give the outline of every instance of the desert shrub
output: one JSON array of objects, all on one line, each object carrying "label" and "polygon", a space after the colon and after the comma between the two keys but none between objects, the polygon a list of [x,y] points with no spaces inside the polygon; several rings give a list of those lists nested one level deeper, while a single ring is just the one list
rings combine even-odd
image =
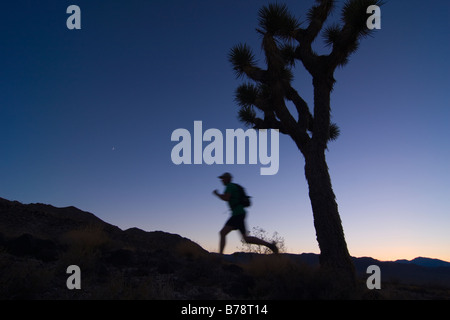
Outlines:
[{"label": "desert shrub", "polygon": [[[250,235],[258,238],[270,243],[274,242],[276,243],[280,253],[286,252],[285,242],[283,237],[280,236],[278,232],[275,231],[270,237],[268,233],[269,232],[258,226],[252,228]],[[241,238],[241,248],[237,248],[244,252],[254,253],[261,254],[271,254],[272,252],[270,249],[264,246],[256,245],[247,243]]]},{"label": "desert shrub", "polygon": [[90,269],[95,266],[103,251],[113,246],[113,242],[104,230],[100,226],[91,225],[68,232],[61,237],[61,243],[67,248],[61,258],[61,264],[64,266],[75,264],[85,269]]}]

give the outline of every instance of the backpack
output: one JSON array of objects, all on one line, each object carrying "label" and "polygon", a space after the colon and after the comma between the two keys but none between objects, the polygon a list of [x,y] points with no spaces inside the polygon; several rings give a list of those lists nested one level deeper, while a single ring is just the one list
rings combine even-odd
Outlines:
[{"label": "backpack", "polygon": [[251,201],[250,199],[251,197],[247,195],[245,190],[241,185],[237,184],[234,184],[237,186],[240,196],[240,204],[244,207],[250,207],[251,205]]}]

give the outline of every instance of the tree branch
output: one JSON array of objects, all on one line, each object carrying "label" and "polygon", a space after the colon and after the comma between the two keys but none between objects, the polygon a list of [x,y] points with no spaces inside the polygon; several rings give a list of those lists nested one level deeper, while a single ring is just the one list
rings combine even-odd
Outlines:
[{"label": "tree branch", "polygon": [[248,66],[243,68],[243,72],[245,73],[247,77],[254,81],[264,83],[267,79],[267,71],[263,70],[258,67],[252,66]]},{"label": "tree branch", "polygon": [[295,106],[298,113],[298,123],[302,131],[311,130],[311,126],[313,122],[313,117],[306,102],[291,85],[284,89],[286,90],[286,98],[292,102],[293,102]]},{"label": "tree branch", "polygon": [[318,35],[324,24],[327,18],[334,6],[334,0],[318,0],[319,4],[311,8],[308,14],[309,25],[306,29],[298,28],[295,34],[295,39],[299,44],[296,50],[296,58],[302,62],[304,66],[312,75],[318,73],[314,66],[318,65],[317,61],[318,57],[313,51],[311,45]]},{"label": "tree branch", "polygon": [[275,117],[270,116],[266,116],[265,115],[264,120],[260,118],[255,118],[254,127],[252,128],[257,129],[276,129],[280,131],[280,133],[284,134],[288,134],[288,132],[281,122],[275,119]]},{"label": "tree branch", "polygon": [[322,28],[324,23],[325,22],[334,6],[334,0],[317,0],[321,4],[314,6],[309,10],[308,15],[309,24],[307,28],[304,32],[300,32],[297,39],[300,43],[304,43],[306,45],[310,46],[317,36]]}]

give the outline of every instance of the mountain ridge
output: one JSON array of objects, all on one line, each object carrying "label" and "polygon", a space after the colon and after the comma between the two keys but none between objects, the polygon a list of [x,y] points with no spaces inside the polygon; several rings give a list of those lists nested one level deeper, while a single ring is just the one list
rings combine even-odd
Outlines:
[{"label": "mountain ridge", "polygon": [[[11,208],[23,206],[29,209],[35,215],[46,215],[50,212],[52,217],[64,220],[71,220],[79,222],[104,225],[109,231],[121,231],[125,233],[137,235],[139,233],[149,233],[170,234],[162,231],[147,231],[134,227],[123,230],[118,227],[108,223],[99,218],[94,214],[80,209],[74,206],[60,207],[56,207],[48,204],[38,203],[23,204],[18,201],[11,201],[0,197],[0,222],[0,232],[9,233],[13,230],[17,233],[31,233],[30,230],[25,230],[30,223],[23,224],[23,222],[19,220],[20,223],[14,223],[11,215],[5,215],[4,209],[6,205]],[[427,257],[417,257],[411,260],[403,259],[399,259],[392,261],[377,260],[371,257],[352,257],[355,259],[372,259],[378,262],[390,262],[406,264],[411,264],[426,267],[450,267],[450,262],[439,259]],[[62,233],[62,231],[56,231],[47,227],[52,224],[45,224],[45,233],[52,235]],[[318,255],[313,253],[300,253],[300,255]],[[294,253],[288,253],[291,255],[297,255]],[[34,228],[43,231],[36,227]]]},{"label": "mountain ridge", "polygon": [[7,237],[17,237],[25,234],[29,234],[35,237],[56,241],[60,241],[62,237],[69,232],[85,228],[100,229],[115,241],[121,241],[127,244],[139,245],[141,248],[164,249],[173,248],[181,242],[186,241],[200,251],[207,251],[190,240],[179,235],[160,231],[145,231],[136,227],[123,230],[116,226],[108,223],[99,218],[92,213],[71,206],[58,208],[51,205],[39,203],[23,204],[17,201],[10,201],[0,197],[0,233]]},{"label": "mountain ridge", "polygon": [[426,267],[450,267],[450,262],[434,258],[422,257],[416,257],[416,258],[409,260],[403,259],[395,260],[394,262],[398,263],[413,264]]},{"label": "mountain ridge", "polygon": [[[172,234],[161,231],[145,231],[135,227],[123,230],[98,218],[93,214],[72,206],[60,208],[41,203],[25,204],[0,198],[0,284],[0,299],[84,299],[103,298],[122,299],[126,297],[152,299],[245,299],[252,298],[267,299],[290,299],[294,297],[310,299],[328,297],[328,289],[319,285],[324,282],[316,273],[319,262],[319,255],[314,253],[267,255],[240,252],[222,256],[216,253],[210,253],[194,242],[177,234]],[[417,258],[410,261],[381,261],[368,257],[352,257],[358,277],[363,280],[367,278],[367,266],[375,264],[380,266],[383,283],[403,283],[414,286],[449,287],[448,291],[430,292],[424,289],[420,293],[407,291],[406,295],[450,298],[450,269],[445,261],[428,258]],[[92,288],[80,294],[68,291],[65,285],[65,268],[72,264],[81,265],[85,287]],[[121,283],[123,287],[114,287],[115,291],[109,291],[111,281]],[[30,276],[38,286],[30,287]],[[304,283],[300,289],[295,283]],[[279,289],[266,291],[274,286]],[[434,263],[440,266],[429,267]]]}]

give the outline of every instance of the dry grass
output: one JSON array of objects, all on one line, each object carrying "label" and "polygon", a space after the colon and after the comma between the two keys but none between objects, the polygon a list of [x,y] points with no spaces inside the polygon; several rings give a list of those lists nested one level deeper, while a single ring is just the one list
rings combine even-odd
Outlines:
[{"label": "dry grass", "polygon": [[67,247],[60,260],[62,266],[77,265],[84,270],[89,270],[95,267],[97,264],[102,252],[117,245],[115,242],[110,239],[105,231],[100,226],[90,225],[89,226],[74,230],[68,232],[61,237],[61,244]]},{"label": "dry grass", "polygon": [[289,300],[299,300],[360,299],[364,299],[365,290],[362,283],[357,289],[353,288],[337,287],[336,282],[326,273],[319,268],[310,266],[303,263],[296,262],[287,256],[281,255],[260,255],[255,257],[250,261],[241,265],[247,274],[251,276],[254,280],[255,285],[251,290],[252,299]]},{"label": "dry grass", "polygon": [[380,295],[381,299],[392,300],[450,300],[450,288],[442,286],[430,285],[418,285],[395,283],[391,283],[382,283],[382,290],[380,290]]},{"label": "dry grass", "polygon": [[247,274],[251,275],[255,280],[255,284],[251,291],[252,299],[300,299],[308,298],[311,285],[311,279],[315,276],[316,270],[303,264],[294,263],[291,259],[282,255],[261,255],[255,257],[247,263],[241,265]]},{"label": "dry grass", "polygon": [[54,268],[50,268],[40,261],[23,258],[15,257],[0,251],[0,300],[23,299],[36,299],[38,294],[49,289],[55,274]]},{"label": "dry grass", "polygon": [[61,237],[61,242],[68,245],[73,247],[88,248],[99,248],[111,241],[108,236],[104,231],[102,227],[94,225],[90,225],[88,226],[74,230],[68,232]]},{"label": "dry grass", "polygon": [[175,299],[173,284],[168,278],[158,278],[151,276],[135,278],[128,275],[123,271],[118,270],[110,275],[101,286],[97,286],[93,289],[89,299],[100,300],[163,300]]}]

